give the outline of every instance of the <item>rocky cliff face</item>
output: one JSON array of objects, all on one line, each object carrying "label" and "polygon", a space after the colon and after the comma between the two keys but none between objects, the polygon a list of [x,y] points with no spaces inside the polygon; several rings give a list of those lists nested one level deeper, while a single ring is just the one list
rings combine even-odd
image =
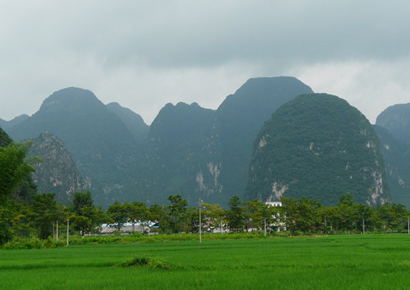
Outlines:
[{"label": "rocky cliff face", "polygon": [[192,204],[196,204],[199,198],[209,203],[216,203],[226,206],[232,195],[242,195],[246,187],[247,170],[250,160],[252,149],[252,143],[263,124],[280,105],[303,93],[312,93],[311,89],[295,78],[286,77],[260,78],[248,80],[234,95],[229,95],[216,111],[204,109],[195,103],[190,105],[180,103],[176,105],[168,104],[162,109],[151,126],[147,141],[141,147],[134,163],[140,165],[139,169],[132,170],[140,173],[136,179],[134,192],[146,193],[147,199],[141,198],[144,202],[165,203],[167,197],[171,194],[180,194]]},{"label": "rocky cliff face", "polygon": [[375,125],[374,128],[379,138],[381,151],[384,159],[389,188],[392,200],[392,202],[402,204],[409,208],[410,208],[410,146],[394,137],[388,130],[382,127]]},{"label": "rocky cliff face", "polygon": [[217,111],[202,108],[196,103],[189,105],[181,103],[176,105],[168,104],[163,108],[154,121],[146,137],[147,126],[135,114],[116,104],[103,105],[92,92],[76,88],[68,88],[56,92],[46,99],[38,112],[28,119],[7,130],[17,140],[34,138],[47,130],[62,140],[72,155],[81,174],[90,188],[97,203],[107,205],[114,201],[139,200],[149,203],[167,203],[167,197],[171,194],[180,194],[194,204],[201,196],[206,202],[226,205],[232,195],[242,195],[246,184],[247,171],[252,151],[252,143],[263,124],[280,105],[303,93],[311,93],[312,89],[296,79],[288,77],[250,79],[234,94],[226,98]]},{"label": "rocky cliff face", "polygon": [[151,126],[147,140],[141,146],[138,151],[132,165],[132,171],[136,173],[133,186],[136,193],[141,193],[140,200],[149,203],[166,203],[169,195],[181,194],[190,202],[194,204],[196,202],[198,195],[195,189],[196,185],[195,178],[203,161],[202,148],[204,143],[211,130],[214,113],[214,111],[209,109],[205,109],[194,103],[189,105],[184,103],[179,103],[175,105],[169,103],[161,110]]},{"label": "rocky cliff face", "polygon": [[32,145],[28,153],[28,156],[41,158],[42,162],[36,163],[33,167],[37,170],[32,175],[32,177],[37,186],[37,191],[40,193],[56,193],[56,200],[65,204],[69,204],[72,199],[74,192],[86,190],[87,186],[81,176],[71,155],[64,145],[62,141],[54,135],[48,132],[45,132],[32,141]]},{"label": "rocky cliff face", "polygon": [[338,97],[324,94],[301,95],[280,107],[265,124],[254,143],[252,159],[249,169],[249,178],[245,198],[249,199],[258,198],[264,201],[276,200],[283,196],[298,198],[304,196],[315,199],[327,205],[333,205],[337,204],[340,194],[351,193],[355,201],[370,205],[383,204],[390,200],[383,160],[379,147],[379,141],[372,127],[368,121],[360,112]]},{"label": "rocky cliff face", "polygon": [[7,130],[10,136],[15,140],[32,139],[47,131],[55,135],[62,140],[72,155],[81,174],[91,189],[95,202],[101,204],[110,204],[116,199],[116,195],[122,195],[121,188],[125,174],[123,166],[124,160],[128,158],[123,156],[131,155],[132,148],[135,144],[135,140],[119,117],[109,111],[103,103],[90,91],[78,88],[66,88],[54,93],[45,99],[39,111],[31,117]]},{"label": "rocky cliff face", "polygon": [[228,96],[216,111],[211,132],[203,146],[203,163],[197,177],[197,188],[204,198],[226,206],[231,196],[236,195],[242,195],[245,190],[249,164],[251,160],[252,145],[259,131],[272,114],[276,110],[283,104],[291,100],[300,94],[313,93],[310,87],[293,77],[275,77],[271,78],[251,78],[232,95]]},{"label": "rocky cliff face", "polygon": [[381,148],[385,162],[386,169],[393,202],[404,204],[408,208],[410,208],[410,129],[410,103],[408,104],[398,104],[390,107],[385,110],[377,117],[375,129],[379,137],[381,144]]}]

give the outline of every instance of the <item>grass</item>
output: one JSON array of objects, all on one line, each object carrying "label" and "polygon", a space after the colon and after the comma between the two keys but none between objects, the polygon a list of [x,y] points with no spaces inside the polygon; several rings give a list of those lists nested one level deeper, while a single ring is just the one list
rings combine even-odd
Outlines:
[{"label": "grass", "polygon": [[[198,241],[198,234],[190,234],[183,233],[179,234],[169,234],[149,235],[151,236],[140,234],[125,235],[93,236],[88,236],[84,238],[78,235],[70,236],[69,245],[87,245],[110,244],[134,244],[138,242],[160,243],[174,241]],[[15,238],[10,242],[3,245],[0,249],[29,249],[52,248],[66,246],[66,236],[64,235],[60,237],[58,242],[53,241],[50,236],[47,240],[41,240],[34,238]],[[238,233],[226,235],[212,234],[204,234],[202,238],[204,240],[244,239],[253,239],[264,238],[263,233],[259,232],[252,233]],[[289,232],[281,232],[279,236],[289,236]]]},{"label": "grass", "polygon": [[257,239],[207,240],[200,244],[196,241],[171,241],[164,243],[150,243],[142,242],[131,244],[84,245],[47,249],[17,250],[0,250],[0,289],[237,289],[407,289],[410,282],[410,236],[404,235],[366,235]]}]

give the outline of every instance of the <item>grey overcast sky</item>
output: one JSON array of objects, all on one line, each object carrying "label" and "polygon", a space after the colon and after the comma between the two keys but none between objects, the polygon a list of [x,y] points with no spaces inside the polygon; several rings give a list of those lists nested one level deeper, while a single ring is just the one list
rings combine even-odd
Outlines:
[{"label": "grey overcast sky", "polygon": [[39,108],[43,100],[55,91],[71,86],[89,89],[104,103],[116,102],[140,114],[149,125],[162,107],[169,102],[197,102],[203,107],[216,109],[228,94],[234,93],[248,78],[254,77],[287,75],[297,77],[316,92],[326,92],[343,98],[356,107],[373,123],[378,114],[390,105],[410,102],[410,1],[349,0],[287,1],[230,0],[224,1],[169,0],[163,1],[100,0],[62,1],[56,0],[16,1],[0,0],[0,118],[8,120],[22,114],[34,114]]}]

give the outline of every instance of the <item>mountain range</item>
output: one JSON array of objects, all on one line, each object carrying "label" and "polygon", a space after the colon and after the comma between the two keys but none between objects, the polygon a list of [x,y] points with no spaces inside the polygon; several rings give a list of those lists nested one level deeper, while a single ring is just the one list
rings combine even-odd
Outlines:
[{"label": "mountain range", "polygon": [[[165,105],[149,127],[138,114],[116,103],[104,104],[90,91],[78,88],[67,88],[56,92],[45,99],[38,112],[31,117],[23,115],[9,123],[0,119],[0,125],[16,141],[35,139],[45,132],[49,132],[49,140],[53,139],[54,144],[61,143],[73,159],[72,172],[78,171],[81,177],[71,177],[71,181],[78,180],[78,189],[90,189],[97,204],[107,206],[116,200],[121,202],[138,200],[149,204],[167,204],[168,195],[180,194],[194,206],[200,198],[208,203],[216,203],[226,206],[233,195],[248,199],[261,196],[269,200],[269,195],[250,194],[246,188],[250,186],[248,180],[255,179],[251,169],[256,144],[261,141],[260,134],[277,110],[300,95],[313,95],[311,88],[293,77],[251,78],[233,94],[228,96],[216,110],[202,108],[196,103],[188,104],[182,103]],[[390,200],[386,184],[392,183],[389,171],[390,161],[383,162],[376,153],[367,157],[366,162],[385,164],[388,182],[379,167],[377,173],[382,179],[383,194],[371,204]],[[362,184],[362,190],[357,190],[356,201],[367,202],[370,188]],[[319,125],[312,134],[318,135],[322,127],[330,126],[331,115],[323,115]],[[328,204],[334,204],[335,199],[321,195],[311,195]],[[318,115],[324,110],[320,106],[307,103],[312,106],[310,114]],[[355,139],[353,131],[342,136],[343,143]],[[385,144],[382,140],[379,146],[384,160],[388,160],[385,150]],[[70,194],[67,188],[61,190],[60,196],[69,199]],[[331,121],[334,126],[348,117],[341,114],[339,119]],[[363,115],[358,123],[349,125],[355,128],[366,120]],[[299,116],[300,112],[291,110],[287,113],[291,116]],[[368,142],[379,145],[377,137]],[[353,189],[341,186],[341,192]],[[372,127],[366,127],[367,132],[374,132]],[[283,129],[280,134],[288,134],[287,129]],[[58,176],[64,176],[64,171],[60,170]],[[274,122],[278,128],[283,125],[278,122]],[[55,187],[48,189],[41,190],[60,190]],[[392,197],[398,196],[390,190]],[[291,175],[296,173],[288,168]],[[350,108],[349,114],[356,109]],[[401,166],[398,171],[405,170]],[[263,176],[268,179],[274,177]],[[375,126],[381,140],[379,131]]]},{"label": "mountain range", "polygon": [[77,88],[68,88],[56,92],[44,100],[38,112],[29,118],[8,129],[7,132],[13,140],[20,141],[24,140],[35,139],[44,132],[49,132],[61,139],[71,154],[81,175],[84,179],[88,187],[92,189],[98,202],[103,204],[106,197],[116,185],[117,167],[118,161],[125,152],[134,146],[137,142],[121,119],[113,113],[90,91]]},{"label": "mountain range", "polygon": [[0,119],[0,127],[4,130],[5,130],[12,127],[25,120],[31,117],[27,116],[29,115],[23,114],[9,121],[6,121],[2,119]]}]

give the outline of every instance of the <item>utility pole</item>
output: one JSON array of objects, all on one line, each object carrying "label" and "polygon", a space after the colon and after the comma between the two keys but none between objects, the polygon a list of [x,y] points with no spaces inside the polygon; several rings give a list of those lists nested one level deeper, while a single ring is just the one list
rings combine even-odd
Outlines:
[{"label": "utility pole", "polygon": [[67,247],[69,244],[69,218],[67,218]]},{"label": "utility pole", "polygon": [[264,220],[264,235],[266,238],[266,217]]},{"label": "utility pole", "polygon": [[203,202],[203,200],[199,199],[199,237],[200,243],[202,243],[201,230],[201,206]]}]

